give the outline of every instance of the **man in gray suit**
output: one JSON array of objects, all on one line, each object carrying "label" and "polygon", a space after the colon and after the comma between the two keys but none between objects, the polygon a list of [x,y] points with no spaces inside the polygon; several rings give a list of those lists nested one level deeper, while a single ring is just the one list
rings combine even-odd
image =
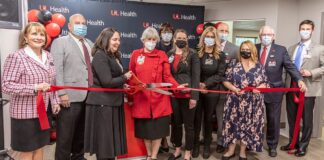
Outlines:
[{"label": "man in gray suit", "polygon": [[[57,75],[56,80],[56,84],[60,86],[71,86],[88,87],[92,85],[93,80],[91,68],[90,55],[93,43],[84,37],[87,33],[86,19],[80,14],[75,14],[70,17],[68,26],[69,30],[69,35],[58,38],[52,43],[51,52],[53,54]],[[57,127],[57,139],[55,155],[55,160],[80,160],[84,159],[84,153],[83,149],[84,141],[85,107],[85,102],[87,95],[87,91],[67,90],[62,90],[58,92],[61,101],[62,109],[58,116]]]},{"label": "man in gray suit", "polygon": [[[233,59],[237,57],[237,52],[238,54],[239,47],[232,43],[228,41],[229,27],[227,23],[221,22],[217,27],[218,37],[220,37],[221,41],[221,49],[222,51],[225,55],[226,60],[225,61],[227,65],[232,59]],[[224,147],[221,145],[223,144],[221,140],[222,140],[222,132],[223,116],[224,106],[226,95],[227,94],[221,94],[217,105],[216,107],[216,111],[217,125],[218,126],[217,133],[217,144],[216,151],[217,153],[221,153],[224,151]],[[221,90],[228,90],[222,84],[220,87]]]},{"label": "man in gray suit", "polygon": [[[310,20],[305,20],[300,23],[299,27],[299,31],[301,39],[300,42],[290,47],[288,51],[290,57],[303,77],[305,83],[307,87],[307,90],[305,94],[305,101],[303,113],[302,118],[303,125],[302,131],[302,135],[301,140],[298,134],[297,142],[295,148],[298,150],[295,152],[295,156],[300,157],[306,155],[307,150],[310,140],[312,134],[313,126],[313,113],[315,102],[316,97],[321,96],[322,90],[321,82],[322,80],[322,76],[324,73],[324,46],[316,44],[312,42],[311,37],[314,30],[314,23]],[[289,92],[286,97],[287,107],[287,115],[289,127],[289,144],[281,147],[280,149],[285,151],[289,150],[289,146],[291,142],[295,125],[296,115],[298,107],[294,100],[294,94],[296,93]],[[293,87],[295,86],[290,85],[295,83],[287,74],[286,85]]]}]

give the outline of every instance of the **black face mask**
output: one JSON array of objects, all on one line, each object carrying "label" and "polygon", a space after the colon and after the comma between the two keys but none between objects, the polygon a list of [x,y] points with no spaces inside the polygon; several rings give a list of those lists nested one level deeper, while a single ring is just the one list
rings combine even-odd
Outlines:
[{"label": "black face mask", "polygon": [[241,51],[240,54],[242,58],[247,59],[251,58],[251,52],[243,51]]},{"label": "black face mask", "polygon": [[176,40],[176,43],[175,43],[177,47],[181,49],[185,47],[187,45],[187,41],[183,40]]}]

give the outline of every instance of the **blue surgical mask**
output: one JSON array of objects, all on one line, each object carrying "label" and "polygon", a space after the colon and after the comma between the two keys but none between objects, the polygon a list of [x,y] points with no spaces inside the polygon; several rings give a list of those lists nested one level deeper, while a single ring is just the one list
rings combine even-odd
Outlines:
[{"label": "blue surgical mask", "polygon": [[304,40],[306,40],[310,38],[311,36],[311,31],[303,30],[298,33],[300,33],[300,37]]},{"label": "blue surgical mask", "polygon": [[219,33],[220,40],[223,42],[228,40],[228,34],[226,33]]},{"label": "blue surgical mask", "polygon": [[82,24],[75,24],[73,30],[73,32],[76,36],[85,37],[87,33],[87,26]]},{"label": "blue surgical mask", "polygon": [[208,46],[212,46],[216,43],[215,42],[214,38],[205,37],[204,40],[205,45]]},{"label": "blue surgical mask", "polygon": [[265,46],[269,46],[272,42],[272,37],[268,36],[261,36],[261,43]]}]

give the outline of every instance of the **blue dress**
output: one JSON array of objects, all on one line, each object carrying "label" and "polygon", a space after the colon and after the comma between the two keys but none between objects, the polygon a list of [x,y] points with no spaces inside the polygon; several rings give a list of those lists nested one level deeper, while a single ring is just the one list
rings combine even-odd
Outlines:
[{"label": "blue dress", "polygon": [[[224,146],[227,146],[232,143],[236,143],[238,141],[242,141],[250,150],[260,152],[262,151],[262,142],[264,134],[263,132],[264,122],[264,94],[255,94],[252,92],[246,92],[242,95],[238,95],[234,93],[228,94],[224,109],[223,126],[223,130],[222,132],[224,140]],[[225,76],[225,81],[231,82],[236,88],[242,89],[248,86],[256,87],[263,83],[267,83],[267,78],[265,74],[265,70],[260,63],[258,63],[248,71],[245,71],[241,63],[233,60],[230,64],[226,71]]]}]

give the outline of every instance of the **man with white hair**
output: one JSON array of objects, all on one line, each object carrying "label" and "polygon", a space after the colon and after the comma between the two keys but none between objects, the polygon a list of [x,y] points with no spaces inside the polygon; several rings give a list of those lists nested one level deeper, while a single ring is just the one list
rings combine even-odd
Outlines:
[{"label": "man with white hair", "polygon": [[[287,50],[284,46],[278,45],[273,42],[275,38],[275,34],[274,29],[269,26],[264,26],[260,29],[259,36],[261,43],[256,45],[258,53],[260,63],[264,66],[270,87],[273,88],[277,88],[284,87],[284,82],[282,78],[283,72],[283,68],[295,80],[302,91],[306,90],[305,84],[301,75],[294,64],[290,59]],[[267,127],[266,138],[269,149],[268,152],[270,157],[276,157],[277,153],[276,149],[278,144],[280,128],[281,105],[284,93],[282,92],[276,92],[272,93],[264,93],[265,98],[264,99],[266,109]]]},{"label": "man with white hair", "polygon": [[[90,40],[85,38],[87,32],[86,19],[80,14],[74,14],[69,19],[69,25],[68,23],[69,33],[67,36],[63,36],[53,41],[51,48],[51,52],[54,58],[54,64],[56,68],[57,75],[56,76],[56,84],[59,86],[69,86],[88,87],[92,85],[93,81],[90,58],[91,49],[93,44]],[[61,111],[58,116],[57,127],[57,139],[55,155],[55,160],[84,160],[84,147],[83,149],[84,141],[85,117],[85,102],[87,95],[87,91],[67,90],[58,91],[61,103]]]}]

